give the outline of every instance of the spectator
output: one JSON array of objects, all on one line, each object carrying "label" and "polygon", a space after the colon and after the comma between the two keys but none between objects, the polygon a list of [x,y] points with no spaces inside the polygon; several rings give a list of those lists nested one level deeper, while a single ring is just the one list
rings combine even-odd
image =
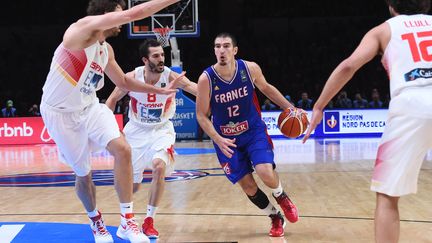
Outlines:
[{"label": "spectator", "polygon": [[8,100],[6,103],[6,107],[2,109],[2,117],[15,117],[17,116],[16,112],[16,108],[13,107],[13,102],[12,100]]},{"label": "spectator", "polygon": [[356,93],[355,96],[355,100],[353,102],[353,107],[357,109],[361,109],[368,108],[368,101],[366,99],[362,98],[361,94],[360,93]]},{"label": "spectator", "polygon": [[290,95],[285,95],[285,98],[294,106],[295,105],[293,101],[292,100]]},{"label": "spectator", "polygon": [[341,91],[336,101],[336,106],[339,108],[348,109],[353,107],[352,102],[352,100],[347,97],[347,92],[345,91]]},{"label": "spectator", "polygon": [[33,104],[29,109],[28,111],[28,115],[31,116],[41,116],[38,105],[37,104]]},{"label": "spectator", "polygon": [[385,99],[383,103],[383,108],[389,108],[390,101],[391,99],[389,94],[387,92]]},{"label": "spectator", "polygon": [[261,107],[261,108],[263,111],[276,110],[276,106],[268,99],[267,98],[264,102],[264,103]]},{"label": "spectator", "polygon": [[334,109],[334,104],[333,100],[330,100],[326,107],[324,108],[329,110]]},{"label": "spectator", "polygon": [[369,102],[369,108],[383,108],[383,103],[380,99],[380,97],[379,93],[377,89],[373,89],[372,92],[372,96],[371,94],[372,101]]},{"label": "spectator", "polygon": [[312,99],[310,99],[308,98],[308,94],[307,92],[303,92],[301,95],[301,99],[297,102],[297,107],[302,109],[305,110],[311,110],[312,108]]}]

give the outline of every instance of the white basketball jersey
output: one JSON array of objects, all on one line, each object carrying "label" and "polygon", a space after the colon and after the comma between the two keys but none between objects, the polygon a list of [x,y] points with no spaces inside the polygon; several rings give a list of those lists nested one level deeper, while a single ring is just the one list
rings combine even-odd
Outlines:
[{"label": "white basketball jersey", "polygon": [[97,101],[96,91],[102,88],[104,84],[104,69],[108,62],[108,51],[106,43],[100,44],[98,40],[96,43],[88,47],[83,50],[75,51],[67,49],[60,43],[54,54],[48,76],[43,88],[43,92],[42,101],[49,106],[65,111],[73,111],[80,110]]},{"label": "white basketball jersey", "polygon": [[432,84],[432,16],[420,14],[418,15],[400,15],[392,18],[387,21],[391,29],[391,38],[385,51],[382,60],[384,66],[388,73],[390,81],[390,93],[392,98],[398,95],[405,87],[420,86],[424,86]]},{"label": "white basketball jersey", "polygon": [[[157,125],[162,124],[168,121],[172,118],[175,112],[175,94],[171,95],[167,95],[155,94],[139,92],[129,92],[130,99],[129,108],[129,120],[139,124],[146,125]],[[154,86],[163,88],[169,85],[169,77],[171,70],[167,67],[165,67],[158,81]],[[135,69],[135,78],[145,83],[144,76],[144,66],[140,66]]]}]

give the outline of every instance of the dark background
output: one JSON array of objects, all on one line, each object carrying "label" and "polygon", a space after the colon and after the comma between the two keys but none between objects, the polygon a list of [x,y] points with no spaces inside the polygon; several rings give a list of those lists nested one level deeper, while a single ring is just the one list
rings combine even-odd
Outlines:
[{"label": "dark background", "polygon": [[[337,0],[292,1],[280,0],[255,1],[251,0],[199,0],[199,16],[201,24],[201,36],[197,38],[177,38],[184,67],[190,79],[195,81],[206,67],[215,63],[213,48],[213,40],[216,34],[223,31],[231,32],[237,37],[239,46],[238,58],[257,62],[261,67],[268,81],[279,89],[284,95],[289,94],[295,102],[300,98],[301,92],[306,91],[313,100],[317,99],[326,80],[337,64],[349,55],[359,43],[362,37],[368,30],[389,18],[388,8],[384,0],[341,1]],[[85,15],[88,0],[74,0],[60,1],[50,0],[36,1],[2,1],[3,8],[0,17],[0,106],[4,108],[6,100],[10,99],[14,101],[20,115],[26,115],[27,108],[34,103],[39,104],[43,86],[54,51],[61,41],[63,33],[69,25]],[[376,87],[380,92],[383,100],[388,91],[388,80],[380,62],[379,56],[358,72],[346,88],[349,97],[353,99],[355,93],[359,92],[370,101],[370,91]],[[108,39],[115,51],[117,61],[126,73],[135,67],[142,64],[138,56],[137,49],[142,40],[129,40],[124,30],[117,38]],[[115,86],[107,79],[104,88],[97,94],[101,98],[106,98]],[[260,101],[263,102],[263,96],[259,94]]]}]

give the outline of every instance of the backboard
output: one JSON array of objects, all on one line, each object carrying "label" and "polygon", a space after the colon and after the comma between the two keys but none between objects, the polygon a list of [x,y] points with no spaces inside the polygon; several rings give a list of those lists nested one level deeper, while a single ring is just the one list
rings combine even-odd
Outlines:
[{"label": "backboard", "polygon": [[[171,37],[198,37],[200,33],[200,29],[198,17],[198,0],[181,0],[174,4],[147,18],[129,23],[128,26],[128,38],[140,38],[155,37],[153,30],[157,28],[169,27],[173,30],[170,34]],[[150,0],[128,0],[128,4],[129,8],[141,3],[149,1]]]}]

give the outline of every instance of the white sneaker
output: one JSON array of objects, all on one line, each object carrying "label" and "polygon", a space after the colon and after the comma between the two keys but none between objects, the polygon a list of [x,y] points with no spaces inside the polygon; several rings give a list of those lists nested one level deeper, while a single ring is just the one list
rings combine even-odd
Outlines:
[{"label": "white sneaker", "polygon": [[96,243],[114,243],[113,239],[111,235],[107,229],[104,223],[101,213],[99,211],[99,215],[94,217],[90,218],[90,226],[92,230],[94,237]]},{"label": "white sneaker", "polygon": [[125,240],[129,240],[132,243],[150,243],[150,241],[148,237],[143,234],[140,230],[140,228],[134,217],[134,216],[133,212],[129,214],[125,214],[125,216],[121,215],[121,223],[119,227],[118,228],[116,235],[120,238]]}]

